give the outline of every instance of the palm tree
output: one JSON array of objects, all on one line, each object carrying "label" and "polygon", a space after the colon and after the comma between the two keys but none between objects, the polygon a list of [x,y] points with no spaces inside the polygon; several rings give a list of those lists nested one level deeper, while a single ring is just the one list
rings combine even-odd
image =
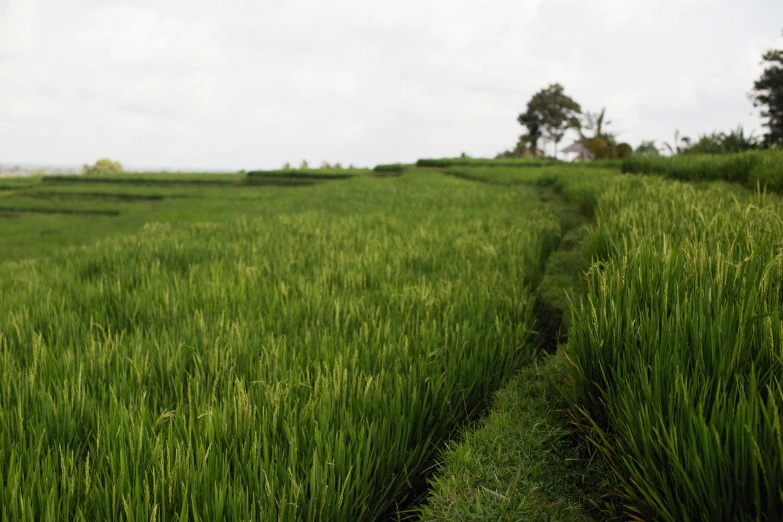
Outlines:
[{"label": "palm tree", "polygon": [[674,137],[674,145],[664,142],[664,146],[667,148],[671,155],[679,154],[683,154],[690,148],[691,144],[691,139],[686,136],[680,136],[679,130],[675,130]]}]

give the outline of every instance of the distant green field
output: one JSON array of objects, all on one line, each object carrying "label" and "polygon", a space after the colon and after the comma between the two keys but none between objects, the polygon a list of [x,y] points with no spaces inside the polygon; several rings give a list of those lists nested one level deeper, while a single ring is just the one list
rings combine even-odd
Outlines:
[{"label": "distant green field", "polygon": [[779,192],[783,191],[783,151],[778,150],[754,151],[738,153],[716,154],[687,154],[668,157],[656,156],[632,156],[622,161],[622,172],[648,174],[657,174],[688,181],[725,181],[743,184],[752,188],[758,186]]},{"label": "distant green field", "polygon": [[[148,222],[175,222],[179,223],[226,220],[238,215],[253,215],[266,212],[270,200],[288,200],[294,206],[306,207],[306,199],[312,183],[307,180],[295,180],[291,183],[233,174],[125,174],[117,176],[94,177],[88,176],[54,176],[0,180],[0,237],[0,262],[47,254],[56,245],[88,244],[100,238],[118,234],[132,233]],[[300,197],[290,198],[279,193],[292,190],[303,190]],[[352,176],[368,172],[357,170],[350,171]]]},{"label": "distant green field", "polygon": [[70,175],[44,176],[40,179],[45,183],[54,183],[58,184],[69,183],[85,184],[89,185],[102,183],[130,185],[187,185],[191,184],[202,185],[223,185],[240,184],[246,177],[242,174],[223,174],[195,173],[181,174],[159,173],[143,174],[128,173],[104,176],[90,175]]},{"label": "distant green field", "polygon": [[370,171],[367,169],[298,169],[276,170],[265,170],[251,171],[246,174],[252,180],[260,178],[292,179],[313,180],[333,180],[346,179],[357,176],[365,175]]},{"label": "distant green field", "polygon": [[549,158],[505,158],[497,159],[475,158],[426,158],[417,160],[416,165],[420,167],[436,167],[440,168],[457,166],[492,167],[532,167],[549,166],[561,164],[559,161]]}]

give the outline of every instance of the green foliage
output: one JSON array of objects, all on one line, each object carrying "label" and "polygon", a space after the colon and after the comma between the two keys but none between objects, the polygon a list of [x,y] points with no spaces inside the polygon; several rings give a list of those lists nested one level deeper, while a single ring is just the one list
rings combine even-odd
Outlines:
[{"label": "green foliage", "polygon": [[257,181],[263,178],[288,179],[298,179],[321,180],[325,181],[329,180],[346,179],[367,173],[369,171],[356,169],[349,171],[349,170],[333,168],[322,168],[320,169],[294,170],[263,170],[251,171],[247,173],[248,180],[251,182]]},{"label": "green foliage", "polygon": [[589,150],[592,155],[595,159],[607,159],[609,156],[609,147],[606,141],[603,138],[597,137],[590,140]]},{"label": "green foliage", "polygon": [[558,143],[562,138],[567,128],[580,126],[575,116],[580,113],[581,109],[578,103],[564,93],[564,87],[558,83],[554,83],[533,95],[528,103],[526,111],[518,116],[518,122],[528,129],[528,133],[520,138],[520,142],[528,144],[532,155],[538,155],[538,142],[541,137],[546,137]]},{"label": "green foliage", "polygon": [[151,186],[190,186],[213,185],[222,186],[239,184],[246,176],[242,174],[220,174],[198,173],[181,174],[159,173],[146,173],[144,174],[128,174],[121,176],[102,175],[98,174],[79,176],[44,176],[40,179],[47,184],[77,184],[81,185],[102,184]]},{"label": "green foliage", "polygon": [[708,135],[701,135],[696,142],[691,144],[688,148],[682,151],[683,153],[694,154],[708,154],[731,153],[742,152],[758,148],[759,144],[753,135],[746,136],[743,128],[740,126],[728,133],[720,132],[714,132]]},{"label": "green foliage", "polygon": [[567,352],[573,364],[567,388],[570,400],[584,416],[587,437],[604,453],[619,481],[629,514],[633,519],[672,521],[711,520],[772,520],[783,511],[783,433],[780,422],[783,367],[779,355],[783,341],[781,287],[783,271],[778,245],[783,233],[783,205],[778,197],[738,196],[723,185],[702,188],[658,178],[626,178],[610,187],[599,202],[596,225],[588,241],[595,262],[588,275],[588,296],[575,311]]},{"label": "green foliage", "polygon": [[755,107],[761,107],[761,116],[766,119],[765,125],[769,131],[764,135],[764,145],[769,146],[783,146],[783,50],[769,50],[762,57],[767,66],[759,80],[755,81],[751,98]]},{"label": "green foliage", "polygon": [[[490,414],[476,429],[467,433],[459,444],[451,444],[443,456],[444,462],[432,484],[433,493],[419,515],[422,521],[447,521],[462,520],[496,522],[502,520],[537,520],[580,521],[591,520],[593,507],[601,503],[601,496],[611,493],[607,484],[600,484],[605,472],[599,459],[587,461],[585,466],[573,461],[573,446],[568,442],[574,430],[562,412],[567,407],[554,384],[564,372],[562,361],[550,357],[545,363],[525,369],[497,394]],[[611,512],[601,508],[602,521],[611,519]]]},{"label": "green foliage", "polygon": [[120,163],[105,158],[99,160],[93,165],[85,165],[82,170],[82,173],[86,175],[93,175],[98,176],[122,174],[125,171]]},{"label": "green foliage", "polygon": [[677,179],[699,181],[725,181],[743,183],[753,187],[758,183],[772,190],[783,191],[783,151],[752,151],[743,153],[714,155],[687,154],[667,157],[645,156],[635,155],[625,159],[622,164],[622,171],[627,173],[660,174]]},{"label": "green foliage", "polygon": [[619,159],[623,159],[628,157],[633,154],[633,149],[630,144],[624,142],[617,144],[615,157]]},{"label": "green foliage", "polygon": [[638,156],[659,156],[660,152],[653,139],[649,141],[642,141],[639,146],[635,149],[634,154]]},{"label": "green foliage", "polygon": [[[606,131],[605,127],[611,124],[611,121],[606,120],[606,110],[604,107],[599,113],[587,112],[583,115],[581,125],[579,128],[580,137],[580,141],[590,152],[594,160],[622,159],[631,155],[633,150],[629,143],[618,143],[614,134]],[[585,135],[584,130],[588,130],[592,131],[592,136]]]},{"label": "green foliage", "polygon": [[514,166],[525,167],[534,167],[560,165],[559,161],[552,158],[519,158],[514,157],[510,158],[483,159],[481,158],[451,158],[419,159],[415,166],[422,167],[428,167],[443,168],[455,166],[469,166],[502,167]]},{"label": "green foliage", "polygon": [[689,149],[691,145],[691,139],[686,136],[682,136],[679,131],[680,130],[675,130],[674,135],[674,139],[672,143],[664,142],[664,145],[671,155],[676,155],[686,153]]},{"label": "green foliage", "polygon": [[[182,220],[179,211],[211,204],[163,200],[169,214],[143,207],[157,218],[135,234],[121,234],[90,246],[59,251],[37,261],[3,266],[0,276],[0,363],[0,509],[8,519],[95,520],[376,520],[403,501],[432,461],[439,443],[475,414],[494,390],[522,364],[531,361],[532,283],[559,233],[559,225],[531,188],[480,186],[425,171],[419,175],[379,180],[366,176],[294,190],[273,190],[250,187],[175,188],[179,194],[225,194],[226,202],[219,219],[210,213],[189,215],[189,221],[212,219],[195,225]],[[113,190],[143,191],[172,189],[117,184]],[[61,190],[85,191],[93,187],[63,184]],[[24,227],[24,217],[2,228]],[[94,186],[107,194],[112,185]]]},{"label": "green foliage", "polygon": [[394,164],[381,164],[374,167],[373,171],[381,173],[399,173],[410,167],[410,165],[399,163]]}]

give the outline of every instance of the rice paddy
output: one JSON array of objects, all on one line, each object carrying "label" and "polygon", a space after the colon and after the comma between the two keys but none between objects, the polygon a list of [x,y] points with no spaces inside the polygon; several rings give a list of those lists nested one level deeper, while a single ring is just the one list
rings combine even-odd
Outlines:
[{"label": "rice paddy", "polygon": [[[418,167],[394,164],[370,171],[258,171],[247,174],[153,175],[3,180],[0,193],[0,515],[3,520],[378,520],[419,516],[428,521],[468,515],[478,521],[499,517],[600,519],[615,510],[637,520],[773,520],[783,511],[783,451],[780,415],[783,202],[778,197],[705,179],[747,183],[776,168],[772,154],[751,159],[694,159],[693,172],[716,172],[708,177],[665,172],[662,166],[636,170],[701,181],[698,185],[656,176],[626,176],[615,169],[536,161],[426,160]],[[575,499],[557,483],[578,484],[581,471],[566,463],[585,458],[576,439],[592,447],[613,494],[598,500],[580,485]],[[568,331],[546,334],[541,299],[565,314]],[[748,173],[723,174],[730,162],[752,164]],[[499,389],[493,411],[470,434]],[[545,469],[528,460],[532,454],[549,463]]]},{"label": "rice paddy", "polygon": [[[370,177],[260,195],[247,208],[233,200],[234,215],[221,221],[148,223],[133,233],[107,237],[90,245],[66,248],[34,262],[8,263],[0,286],[0,357],[4,384],[0,392],[0,513],[7,519],[260,520],[374,520],[420,490],[420,474],[436,455],[438,444],[476,414],[499,383],[534,356],[528,341],[533,328],[531,288],[543,259],[558,239],[559,225],[529,187],[516,190],[482,189],[436,174],[378,180]],[[176,199],[175,205],[198,204],[194,199]]]}]

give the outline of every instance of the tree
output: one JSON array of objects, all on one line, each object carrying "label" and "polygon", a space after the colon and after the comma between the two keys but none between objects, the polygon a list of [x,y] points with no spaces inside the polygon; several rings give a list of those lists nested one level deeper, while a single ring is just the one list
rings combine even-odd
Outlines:
[{"label": "tree", "polygon": [[691,145],[691,139],[686,136],[681,136],[679,130],[675,130],[673,144],[667,143],[669,142],[664,142],[664,146],[667,148],[671,155],[680,154],[684,154],[690,149]]},{"label": "tree", "polygon": [[765,125],[769,130],[764,136],[764,143],[767,147],[772,145],[783,146],[783,50],[769,50],[763,56],[762,64],[766,62],[768,66],[763,72],[759,80],[755,81],[751,97],[754,107],[761,107],[761,116],[767,119]]},{"label": "tree", "polygon": [[[591,152],[593,159],[604,159],[616,157],[616,150],[617,146],[615,136],[612,134],[604,131],[604,126],[612,123],[606,119],[606,109],[602,108],[601,112],[596,112],[586,111],[582,117],[582,121],[579,128],[580,142]],[[582,129],[592,131],[592,136],[586,136]]]},{"label": "tree", "polygon": [[122,165],[118,162],[113,161],[105,158],[99,160],[93,165],[83,165],[82,173],[86,175],[109,175],[120,174],[124,172]]},{"label": "tree", "polygon": [[[606,126],[610,125],[612,122],[606,119],[606,108],[602,108],[601,112],[592,112],[588,111],[584,113],[581,124],[579,128],[580,140],[583,145],[590,151],[594,159],[614,159],[618,158],[622,159],[629,156],[633,153],[633,149],[631,145],[624,142],[618,144],[615,134],[604,130]],[[592,131],[593,136],[589,137],[584,134],[583,129]]]},{"label": "tree", "polygon": [[642,141],[636,149],[634,153],[637,155],[650,156],[657,156],[661,154],[653,139],[650,141]]},{"label": "tree", "polygon": [[521,142],[526,143],[532,155],[539,155],[538,141],[543,137],[552,140],[557,144],[563,137],[566,130],[570,127],[578,128],[579,122],[576,115],[581,113],[581,107],[570,97],[565,94],[563,86],[558,83],[554,83],[533,95],[528,103],[526,112],[518,115],[518,122],[527,128],[528,132],[520,138]]},{"label": "tree", "polygon": [[713,154],[739,152],[750,150],[758,148],[759,144],[758,139],[751,134],[746,136],[743,128],[739,125],[736,129],[732,130],[728,133],[722,132],[715,132],[699,136],[698,140],[687,149],[686,153]]},{"label": "tree", "polygon": [[[612,134],[604,133],[603,129],[604,125],[610,125],[611,121],[605,120],[606,108],[602,108],[602,110],[598,113],[587,111],[583,117],[583,122],[580,126],[579,132],[583,142],[590,139],[586,137],[582,131],[582,129],[594,131],[592,139],[599,138],[609,141],[609,139],[614,140],[614,136]],[[588,143],[585,144],[589,147]]]},{"label": "tree", "polygon": [[625,142],[617,144],[615,150],[615,154],[617,158],[622,159],[629,157],[633,154],[633,149],[631,145]]}]

